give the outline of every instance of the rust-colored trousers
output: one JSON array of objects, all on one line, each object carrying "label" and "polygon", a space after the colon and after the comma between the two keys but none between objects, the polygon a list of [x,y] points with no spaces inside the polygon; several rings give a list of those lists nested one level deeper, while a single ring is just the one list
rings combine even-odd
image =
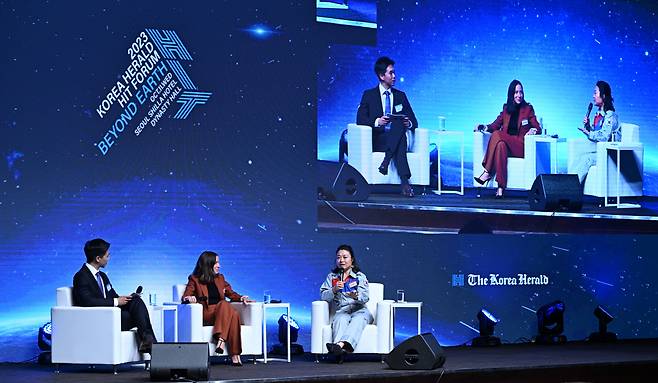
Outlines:
[{"label": "rust-colored trousers", "polygon": [[220,337],[225,340],[225,347],[228,346],[228,355],[240,355],[242,351],[241,346],[240,320],[239,313],[231,306],[230,302],[222,300],[217,304],[208,306],[206,310],[204,307],[203,316],[204,325],[208,326],[213,325],[213,336],[216,341]]},{"label": "rust-colored trousers", "polygon": [[524,158],[524,141],[523,137],[515,136],[510,135],[500,130],[496,130],[492,134],[488,143],[487,149],[482,164],[489,174],[495,174],[498,187],[505,189],[507,185],[507,161],[508,157],[513,157]]}]

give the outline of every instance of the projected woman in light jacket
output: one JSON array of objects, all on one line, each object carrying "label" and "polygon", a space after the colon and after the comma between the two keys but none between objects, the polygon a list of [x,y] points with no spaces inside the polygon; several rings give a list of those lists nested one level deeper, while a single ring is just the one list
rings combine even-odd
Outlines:
[{"label": "projected woman in light jacket", "polygon": [[[621,141],[621,134],[618,117],[614,108],[610,85],[604,81],[598,81],[594,89],[593,98],[593,102],[598,110],[591,125],[587,115],[583,121],[584,126],[577,128],[584,133],[590,141],[599,142],[613,141],[617,142]],[[596,164],[596,151],[592,151],[581,155],[575,165],[575,172],[578,176],[582,185],[590,168]]]}]

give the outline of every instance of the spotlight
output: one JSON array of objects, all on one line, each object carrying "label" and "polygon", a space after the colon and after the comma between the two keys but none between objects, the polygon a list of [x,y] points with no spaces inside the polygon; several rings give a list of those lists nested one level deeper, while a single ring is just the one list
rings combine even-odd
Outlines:
[{"label": "spotlight", "polygon": [[479,324],[479,331],[480,335],[472,340],[472,346],[477,347],[497,346],[501,344],[500,338],[493,336],[494,328],[497,323],[501,321],[494,316],[494,315],[487,310],[483,308],[477,313],[477,317]]},{"label": "spotlight", "polygon": [[39,328],[38,337],[38,346],[40,350],[45,351],[50,351],[52,342],[51,341],[52,327],[51,322],[48,322]]},{"label": "spotlight", "polygon": [[607,331],[607,324],[611,322],[614,318],[611,314],[606,311],[600,304],[594,309],[594,314],[598,320],[599,324],[599,331],[591,334],[588,339],[593,342],[613,342],[617,340],[617,337],[615,333]]},{"label": "spotlight", "polygon": [[291,354],[303,354],[304,351],[302,345],[295,343],[298,339],[298,334],[300,327],[294,318],[289,317],[285,314],[282,314],[278,321],[278,339],[280,344],[273,346],[271,353],[276,354],[287,354],[287,324],[290,323],[290,340]]},{"label": "spotlight", "polygon": [[564,321],[563,317],[565,309],[565,304],[561,301],[555,301],[539,308],[536,313],[538,321],[538,334],[535,339],[536,343],[545,344],[557,344],[566,342],[567,338],[562,333],[564,330]]}]

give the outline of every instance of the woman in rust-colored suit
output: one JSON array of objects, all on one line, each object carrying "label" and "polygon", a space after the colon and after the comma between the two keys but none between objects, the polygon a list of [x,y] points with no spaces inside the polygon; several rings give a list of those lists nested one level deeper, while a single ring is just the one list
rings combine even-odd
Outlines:
[{"label": "woman in rust-colored suit", "polygon": [[523,87],[519,80],[513,80],[508,87],[507,102],[503,105],[503,109],[495,121],[488,125],[477,125],[474,131],[485,130],[492,132],[482,164],[485,170],[479,177],[474,177],[475,181],[482,185],[487,183],[492,179],[492,175],[495,174],[498,187],[495,198],[502,198],[507,184],[507,157],[524,157],[524,135],[541,134],[541,129],[532,106],[525,101]]},{"label": "woman in rust-colored suit", "polygon": [[224,275],[219,274],[219,261],[218,254],[210,251],[204,251],[199,257],[193,272],[189,277],[187,285],[182,298],[182,302],[194,303],[198,302],[203,305],[203,321],[206,326],[213,325],[213,341],[217,343],[216,350],[218,354],[223,354],[225,344],[228,344],[228,350],[233,366],[242,366],[240,355],[242,351],[241,347],[240,318],[238,313],[224,298],[228,298],[232,301],[239,301],[244,303],[251,302],[247,296],[236,293],[225,279]]}]

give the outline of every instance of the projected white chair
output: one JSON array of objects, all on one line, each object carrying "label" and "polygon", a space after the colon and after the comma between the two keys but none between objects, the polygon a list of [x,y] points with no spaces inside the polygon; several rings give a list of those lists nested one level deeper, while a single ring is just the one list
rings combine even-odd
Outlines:
[{"label": "projected white chair", "polygon": [[[367,325],[353,353],[372,354],[387,354],[392,350],[393,346],[390,339],[391,329],[390,313],[392,301],[383,299],[384,289],[383,284],[377,283],[369,283],[369,301],[366,305],[374,318],[373,324]],[[312,302],[311,325],[311,353],[316,354],[316,360],[318,355],[327,353],[326,344],[333,341],[331,325],[334,312],[330,310],[328,302],[320,300]]]},{"label": "projected white chair", "polygon": [[[348,124],[348,133],[347,137],[349,154],[348,163],[362,174],[369,184],[400,184],[400,178],[392,160],[387,175],[383,175],[377,170],[384,158],[384,152],[373,152],[372,139],[372,127],[363,125]],[[408,152],[407,157],[411,173],[411,177],[409,181],[411,185],[429,185],[430,180],[429,157],[429,133],[427,129],[418,128],[412,133],[407,131]]]},{"label": "projected white chair", "polygon": [[[242,355],[259,355],[263,354],[262,337],[263,315],[263,305],[261,302],[247,303],[246,305],[242,303],[232,302],[232,307],[236,309],[240,315],[241,327]],[[215,346],[212,342],[212,326],[203,326],[203,309],[201,304],[196,303],[192,304],[179,304],[177,309],[178,315],[178,342],[208,342],[210,356],[216,356],[221,354],[215,354]],[[185,284],[177,284],[173,286],[173,302],[180,302],[186,286]]]},{"label": "projected white chair", "polygon": [[[509,189],[529,190],[538,174],[544,174],[557,173],[557,140],[549,136],[535,135],[526,135],[524,138],[524,158],[509,157],[507,167],[508,176],[507,187]],[[479,176],[484,170],[482,163],[491,134],[487,132],[473,132],[473,176]],[[491,187],[498,187],[493,179],[488,186]],[[473,181],[473,186],[479,187],[480,185]]]},{"label": "projected white chair", "polygon": [[121,332],[121,310],[117,307],[81,307],[73,306],[72,287],[61,287],[56,289],[56,306],[51,308],[52,332],[52,361],[56,366],[56,370],[60,370],[58,364],[69,364],[112,365],[115,373],[119,364],[134,362],[140,362],[150,359],[149,355],[140,354],[138,350],[136,329]]},{"label": "projected white chair", "polygon": [[[614,197],[643,196],[643,145],[640,141],[638,124],[620,123],[621,137],[621,143],[609,142],[592,142],[585,138],[568,139],[568,173],[573,173],[578,160],[583,153],[590,152],[596,152],[596,164],[591,167],[585,180],[584,194],[600,197],[605,197],[607,187],[607,196]],[[618,167],[616,150],[621,148],[620,157],[621,163],[619,167],[620,173],[619,189],[617,189],[617,173]]]}]

